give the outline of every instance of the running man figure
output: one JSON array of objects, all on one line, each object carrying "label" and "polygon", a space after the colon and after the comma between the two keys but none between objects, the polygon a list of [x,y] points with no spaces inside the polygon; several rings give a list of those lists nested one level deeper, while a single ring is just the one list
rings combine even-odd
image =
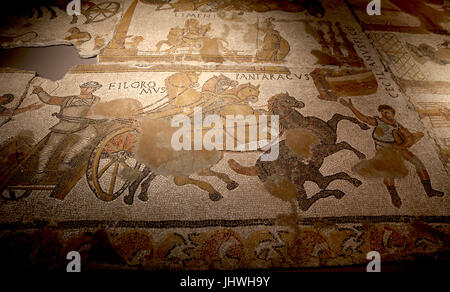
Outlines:
[{"label": "running man figure", "polygon": [[[419,158],[407,149],[414,144],[419,139],[424,135],[420,133],[413,134],[395,120],[395,111],[390,105],[381,105],[377,108],[382,117],[370,117],[363,114],[355,108],[350,98],[348,101],[340,98],[340,102],[351,110],[359,120],[370,125],[375,127],[372,135],[377,152],[381,150],[386,149],[393,151],[397,154],[404,160],[409,162],[415,167],[417,174],[420,179],[426,194],[430,197],[442,197],[445,193],[433,189],[431,185],[430,177],[424,165]],[[402,203],[395,186],[395,180],[391,177],[384,177],[384,183],[391,197],[392,204],[399,209]]]}]

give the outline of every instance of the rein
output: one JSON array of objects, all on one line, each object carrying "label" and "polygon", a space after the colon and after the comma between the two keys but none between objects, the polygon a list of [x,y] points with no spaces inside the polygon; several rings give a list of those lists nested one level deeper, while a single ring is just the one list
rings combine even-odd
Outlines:
[{"label": "rein", "polygon": [[[137,115],[140,115],[149,113],[154,112],[154,113],[158,112],[157,110],[163,107],[169,103],[174,100],[188,90],[191,87],[179,86],[172,83],[170,78],[168,78],[167,82],[168,82],[170,86],[172,86],[176,88],[181,88],[185,89],[178,93],[175,97],[169,98],[169,101],[162,104],[153,109],[144,112],[143,110],[153,106],[156,104],[169,97],[167,95],[154,102],[149,105],[146,106],[139,109]],[[186,75],[188,78],[190,83],[193,83],[191,78],[188,73]]]},{"label": "rein", "polygon": [[243,90],[250,87],[251,88],[255,89],[256,91],[256,87],[250,84],[250,85],[248,84],[244,84],[248,86],[242,86],[242,88],[241,88],[237,91],[235,96],[240,100],[247,100],[252,96],[254,96],[259,97],[256,95],[252,95],[248,96],[244,99],[242,99],[239,97],[239,93]]}]

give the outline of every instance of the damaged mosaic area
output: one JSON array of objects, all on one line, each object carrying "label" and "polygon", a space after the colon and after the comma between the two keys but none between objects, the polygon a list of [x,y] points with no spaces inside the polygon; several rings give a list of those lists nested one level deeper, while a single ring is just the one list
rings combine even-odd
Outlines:
[{"label": "damaged mosaic area", "polygon": [[[450,137],[449,110],[449,6],[444,0],[422,1],[418,9],[402,0],[382,1],[386,15],[370,17],[364,15],[366,1],[193,1],[131,1],[116,2],[82,1],[83,14],[75,20],[54,7],[55,17],[43,7],[43,16],[31,16],[29,30],[41,28],[50,33],[54,24],[69,30],[70,37],[59,33],[27,41],[10,40],[1,46],[41,45],[44,41],[71,41],[83,56],[97,54],[98,64],[74,66],[60,81],[50,81],[32,72],[1,68],[0,197],[0,243],[7,258],[26,268],[61,269],[66,251],[81,250],[83,266],[89,269],[124,269],[179,270],[289,268],[365,264],[367,251],[378,250],[385,261],[411,260],[417,257],[444,257],[449,250]],[[224,120],[227,115],[253,115],[257,122],[269,115],[278,115],[281,134],[276,146],[280,154],[271,162],[260,158],[272,149],[263,146],[255,150],[174,150],[170,140],[176,130],[169,122],[177,115],[193,116],[197,107]],[[235,132],[217,128],[215,134],[236,143],[251,143],[262,139],[240,141]],[[200,137],[206,136],[212,127],[203,125]],[[114,12],[97,18],[93,11]],[[87,32],[91,37],[80,43],[82,32]]]}]

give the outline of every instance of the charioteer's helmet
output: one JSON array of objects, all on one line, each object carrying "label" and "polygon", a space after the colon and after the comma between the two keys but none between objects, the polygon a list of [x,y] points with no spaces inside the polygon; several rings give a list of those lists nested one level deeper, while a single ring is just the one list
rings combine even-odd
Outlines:
[{"label": "charioteer's helmet", "polygon": [[84,82],[81,86],[80,84],[80,88],[95,88],[97,89],[102,87],[103,86],[99,83],[95,81],[90,81],[85,83]]}]

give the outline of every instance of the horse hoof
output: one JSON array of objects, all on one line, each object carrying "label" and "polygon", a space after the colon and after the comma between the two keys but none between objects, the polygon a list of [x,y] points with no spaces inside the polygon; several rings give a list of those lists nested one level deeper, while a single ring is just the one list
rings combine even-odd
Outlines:
[{"label": "horse hoof", "polygon": [[124,196],[124,203],[128,205],[132,205],[133,203],[133,198],[134,200],[133,196],[127,195],[129,196]]},{"label": "horse hoof", "polygon": [[360,160],[365,159],[366,159],[366,155],[362,153],[357,155]]},{"label": "horse hoof", "polygon": [[138,196],[139,199],[144,202],[148,201],[148,197],[146,193],[140,193]]},{"label": "horse hoof", "polygon": [[362,183],[361,181],[357,179],[353,179],[352,182],[352,183],[355,187],[359,187]]},{"label": "horse hoof", "polygon": [[402,204],[401,200],[399,199],[401,198],[396,199],[392,198],[392,205],[397,208],[400,209]]},{"label": "horse hoof", "polygon": [[334,194],[335,198],[340,199],[342,199],[345,195],[345,193],[339,190],[336,190],[338,191]]},{"label": "horse hoof", "polygon": [[368,130],[371,128],[366,124],[361,124],[360,127],[362,130]]},{"label": "horse hoof", "polygon": [[210,200],[213,201],[218,201],[224,197],[219,193],[217,192],[213,192],[215,193],[210,193],[209,196]]},{"label": "horse hoof", "polygon": [[227,188],[228,190],[232,190],[236,189],[239,185],[236,181],[233,181],[227,184]]}]

